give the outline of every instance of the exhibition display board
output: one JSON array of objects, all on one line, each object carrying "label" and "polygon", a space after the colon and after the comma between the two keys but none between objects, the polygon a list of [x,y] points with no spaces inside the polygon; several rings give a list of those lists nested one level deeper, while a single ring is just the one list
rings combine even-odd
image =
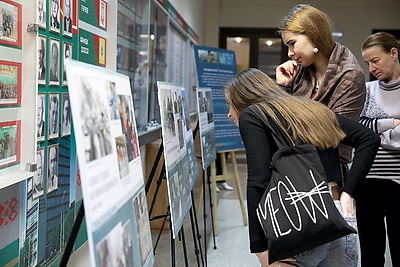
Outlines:
[{"label": "exhibition display board", "polygon": [[234,51],[210,47],[200,46],[195,45],[194,49],[199,87],[207,87],[211,88],[213,103],[216,151],[219,152],[244,148],[238,127],[227,117],[229,109],[228,104],[227,106],[223,88],[224,84],[231,79],[237,74],[236,58]]},{"label": "exhibition display board", "polygon": [[192,204],[191,198],[190,169],[190,164],[188,152],[186,146],[186,121],[183,105],[183,100],[181,92],[181,87],[164,82],[158,82],[158,97],[160,105],[163,139],[164,153],[168,190],[173,238],[175,238],[183,224],[184,220],[187,215]]},{"label": "exhibition display board", "polygon": [[204,170],[208,168],[212,162],[216,159],[215,135],[214,116],[213,109],[212,92],[211,88],[197,88],[197,96],[199,124],[199,129],[201,150],[202,160],[202,165]]},{"label": "exhibition display board", "polygon": [[151,266],[154,260],[152,250],[152,243],[144,187],[143,172],[142,168],[129,77],[105,69],[74,61],[69,61],[67,65],[67,72],[69,80],[71,103],[81,181],[92,266]]}]

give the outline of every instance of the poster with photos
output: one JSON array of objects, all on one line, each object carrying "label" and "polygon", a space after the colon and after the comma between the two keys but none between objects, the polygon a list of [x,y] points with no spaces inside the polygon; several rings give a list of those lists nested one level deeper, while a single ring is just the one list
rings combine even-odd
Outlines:
[{"label": "poster with photos", "polygon": [[45,121],[46,123],[45,116],[46,98],[46,94],[44,93],[38,93],[37,98],[37,128],[36,133],[37,131],[36,137],[37,135],[37,141],[44,141],[45,139]]},{"label": "poster with photos", "polygon": [[47,64],[46,57],[46,37],[41,35],[39,35],[38,38],[38,67],[37,65],[38,71],[38,84],[45,85],[46,83],[46,68]]},{"label": "poster with photos", "polygon": [[45,172],[46,174],[44,167],[45,159],[44,148],[39,148],[38,150],[37,148],[36,159],[37,168],[36,170],[32,180],[32,197],[35,199],[43,195],[44,194],[44,190],[45,184],[44,185],[45,177]]},{"label": "poster with photos", "polygon": [[58,172],[59,152],[59,145],[58,144],[54,145],[48,146],[48,151],[47,156],[48,154],[47,169],[47,193],[54,191],[58,188]]},{"label": "poster with photos", "polygon": [[49,74],[49,79],[50,85],[59,85],[60,79],[60,72],[59,74],[60,66],[60,41],[56,39],[50,38],[49,65],[50,63]]},{"label": "poster with photos", "polygon": [[60,0],[49,0],[50,2],[50,25],[50,31],[57,33],[60,33]]},{"label": "poster with photos", "polygon": [[46,29],[46,23],[47,19],[46,12],[47,0],[37,0],[38,2],[38,16],[37,21],[40,28],[45,29]]},{"label": "poster with photos", "polygon": [[[144,188],[143,170],[141,160],[129,77],[103,68],[72,60],[66,60],[66,70],[68,78],[69,92],[79,166],[83,198],[85,202],[85,212],[90,255],[92,266],[116,266],[120,263],[125,263],[129,266],[152,266],[154,262],[154,257],[152,245],[138,239],[139,231],[149,233],[149,219],[140,221],[141,225],[139,228],[134,206],[134,199]],[[144,244],[147,252],[142,254],[140,241]],[[148,255],[143,260],[141,255]]]},{"label": "poster with photos", "polygon": [[0,106],[13,105],[21,105],[21,63],[0,60]]},{"label": "poster with photos", "polygon": [[49,94],[48,107],[48,120],[47,118],[48,126],[48,139],[56,138],[59,137],[59,105],[60,107],[59,93],[51,93]]},{"label": "poster with photos", "polygon": [[203,169],[207,169],[210,165],[216,158],[216,150],[214,136],[214,124],[213,111],[212,92],[211,88],[197,88],[197,102],[199,121],[200,145],[201,145],[202,163]]},{"label": "poster with photos", "polygon": [[73,9],[74,11],[73,1],[71,0],[63,0],[63,35],[65,36],[72,37],[72,33],[73,21],[74,21],[73,16]]},{"label": "poster with photos", "polygon": [[14,121],[0,122],[0,169],[8,167],[20,162],[20,154],[21,132],[21,121],[17,120],[19,121]]},{"label": "poster with photos", "polygon": [[22,6],[14,1],[8,0],[2,0],[0,3],[0,17],[1,15],[0,24],[0,44],[2,44],[20,47],[22,46]]},{"label": "poster with photos", "polygon": [[62,68],[63,72],[62,77],[62,85],[65,86],[68,84],[67,81],[67,77],[65,69],[65,62],[68,58],[72,59],[72,44],[67,42],[63,42],[63,61]]},{"label": "poster with photos", "polygon": [[69,94],[67,93],[62,93],[62,102],[61,125],[61,136],[71,135],[71,110]]},{"label": "poster with photos", "polygon": [[189,164],[190,166],[185,140],[186,130],[185,121],[186,123],[185,113],[183,107],[183,98],[181,92],[181,87],[165,82],[157,82],[158,92],[158,97],[160,108],[161,121],[164,153],[168,192],[170,207],[173,238],[175,238],[182,226],[191,206],[191,190]]}]

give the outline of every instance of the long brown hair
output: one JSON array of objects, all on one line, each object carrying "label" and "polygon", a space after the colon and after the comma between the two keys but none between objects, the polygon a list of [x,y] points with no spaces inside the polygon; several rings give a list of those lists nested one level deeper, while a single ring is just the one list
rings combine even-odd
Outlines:
[{"label": "long brown hair", "polygon": [[294,7],[289,13],[281,22],[279,32],[289,32],[298,34],[302,34],[308,37],[316,46],[323,55],[329,58],[334,48],[335,42],[332,33],[332,26],[333,24],[329,18],[325,13],[320,10],[309,5],[303,4],[299,4]]},{"label": "long brown hair", "polygon": [[[338,121],[334,113],[324,105],[305,97],[292,96],[286,92],[267,75],[258,69],[250,68],[239,73],[225,85],[225,93],[228,105],[235,110],[239,114],[247,107],[255,104],[260,109],[262,114],[268,114],[286,135],[293,144],[297,144],[301,141],[315,145],[318,149],[325,149],[337,146],[341,139],[345,138],[345,134],[341,129]],[[276,111],[286,120],[287,129],[282,123],[276,115]],[[276,110],[272,110],[272,107]]]}]

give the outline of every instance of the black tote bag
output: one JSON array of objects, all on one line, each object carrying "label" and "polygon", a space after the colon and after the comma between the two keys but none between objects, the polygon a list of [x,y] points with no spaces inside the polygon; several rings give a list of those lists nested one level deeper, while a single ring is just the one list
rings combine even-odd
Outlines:
[{"label": "black tote bag", "polygon": [[283,133],[277,133],[267,120],[259,114],[260,110],[253,109],[269,128],[280,150],[273,154],[271,162],[271,179],[259,204],[256,211],[260,222],[268,239],[269,263],[288,258],[352,233],[358,233],[355,229],[348,225],[336,207],[330,193],[324,168],[314,145],[307,144],[295,146],[288,145],[289,141],[283,137]]}]

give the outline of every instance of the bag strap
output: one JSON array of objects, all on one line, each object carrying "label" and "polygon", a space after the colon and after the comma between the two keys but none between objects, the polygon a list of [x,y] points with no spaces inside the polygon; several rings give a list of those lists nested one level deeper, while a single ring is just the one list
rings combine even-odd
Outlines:
[{"label": "bag strap", "polygon": [[[253,105],[249,107],[264,123],[269,129],[271,132],[274,139],[274,140],[278,146],[279,149],[289,146],[293,146],[286,136],[279,129],[277,125],[272,121],[268,120],[268,117],[266,113],[261,111],[256,105]],[[274,110],[275,114],[277,112],[274,107],[270,107]],[[274,128],[271,124],[272,122],[275,126]],[[262,112],[263,114],[260,113]]]}]

